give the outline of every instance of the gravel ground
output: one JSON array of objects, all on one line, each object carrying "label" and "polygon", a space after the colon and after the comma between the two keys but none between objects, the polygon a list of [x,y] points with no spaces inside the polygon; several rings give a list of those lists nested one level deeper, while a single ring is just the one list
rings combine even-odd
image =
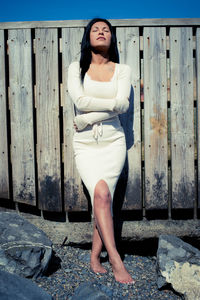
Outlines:
[{"label": "gravel ground", "polygon": [[111,268],[107,260],[105,251],[103,254],[103,265],[107,268],[108,272],[107,274],[97,275],[90,271],[90,266],[89,262],[90,256],[90,249],[85,249],[69,246],[62,247],[57,245],[53,245],[54,253],[54,258],[51,264],[51,268],[47,276],[35,280],[36,283],[50,294],[57,300],[71,299],[76,288],[82,283],[92,283],[97,288],[107,294],[110,298],[115,300],[120,299],[150,299],[154,300],[161,299],[181,299],[181,297],[177,295],[171,290],[166,290],[158,291],[156,283],[156,256],[142,256],[138,255],[124,254],[124,261],[125,265],[136,282],[134,285],[124,285],[116,282],[114,279]]}]

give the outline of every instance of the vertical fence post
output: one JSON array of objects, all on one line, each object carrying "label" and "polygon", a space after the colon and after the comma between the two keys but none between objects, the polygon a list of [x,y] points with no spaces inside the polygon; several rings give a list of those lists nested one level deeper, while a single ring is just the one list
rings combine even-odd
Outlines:
[{"label": "vertical fence post", "polygon": [[143,37],[144,43],[144,47],[143,51],[144,55],[144,138],[145,160],[145,209],[168,209],[168,154],[167,131],[167,82],[166,59],[166,29],[163,27],[145,27]]},{"label": "vertical fence post", "polygon": [[172,178],[172,208],[193,208],[196,195],[195,190],[194,150],[194,126],[193,77],[193,44],[192,27],[177,28],[175,27],[170,29],[170,63],[171,77],[170,75],[171,84],[170,88],[171,92],[171,144]]},{"label": "vertical fence post", "polygon": [[197,28],[196,35],[196,67],[197,73],[196,71],[197,76],[196,80],[197,84],[197,147],[198,151],[197,151],[198,169],[198,181],[197,179],[198,187],[198,208],[200,208],[200,28]]},{"label": "vertical fence post", "polygon": [[64,127],[63,129],[64,135],[64,195],[65,211],[78,211],[83,210],[83,211],[88,209],[88,202],[83,192],[83,188],[82,184],[81,179],[76,168],[74,157],[72,142],[73,138],[74,129],[73,125],[74,113],[74,106],[68,92],[67,87],[67,80],[68,68],[71,62],[75,61],[79,61],[80,57],[80,45],[83,34],[83,28],[62,28],[62,74],[63,80],[62,89],[63,109]]},{"label": "vertical fence post", "polygon": [[12,169],[13,191],[13,197],[15,202],[20,202],[32,205],[36,205],[35,178],[35,157],[34,148],[33,125],[33,98],[32,75],[32,52],[31,29],[17,29],[15,30],[9,30],[8,33],[9,61],[9,102],[11,121],[11,153]]},{"label": "vertical fence post", "polygon": [[10,195],[9,181],[8,162],[8,150],[7,129],[7,115],[6,94],[6,83],[5,56],[5,49],[4,30],[0,30],[0,70],[1,74],[0,79],[0,171],[0,198],[2,198],[9,199]]},{"label": "vertical fence post", "polygon": [[135,209],[142,210],[142,189],[141,166],[141,123],[140,100],[140,67],[139,34],[139,28],[135,27],[131,28],[124,27],[120,28],[117,28],[117,34],[118,46],[120,58],[120,63],[128,64],[131,68],[132,72],[132,82],[131,80],[132,87],[130,97],[130,104],[129,109],[124,115],[120,115],[120,119],[125,132],[127,148],[128,152],[127,167],[125,163],[125,173],[127,168],[127,174],[122,174],[123,176],[127,176],[127,186],[126,190],[125,197],[122,209],[130,210]]},{"label": "vertical fence post", "polygon": [[62,211],[61,185],[61,170],[60,147],[60,136],[59,113],[59,96],[58,73],[58,34],[57,29],[46,29],[42,28],[35,31],[36,48],[36,105],[37,127],[37,153],[38,175],[38,192],[39,208],[43,210],[52,211]]}]

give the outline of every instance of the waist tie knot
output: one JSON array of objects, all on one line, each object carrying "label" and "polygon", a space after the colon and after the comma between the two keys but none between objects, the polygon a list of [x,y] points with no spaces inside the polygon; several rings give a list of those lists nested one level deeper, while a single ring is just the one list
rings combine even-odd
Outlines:
[{"label": "waist tie knot", "polygon": [[92,128],[93,132],[93,136],[97,143],[98,143],[98,137],[103,135],[103,129],[102,122],[98,123],[95,123]]}]

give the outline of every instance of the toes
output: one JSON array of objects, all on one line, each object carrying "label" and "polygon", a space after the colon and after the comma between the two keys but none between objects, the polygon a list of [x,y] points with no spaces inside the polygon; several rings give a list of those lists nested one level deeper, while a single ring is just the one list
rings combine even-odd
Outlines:
[{"label": "toes", "polygon": [[91,269],[94,273],[98,275],[101,274],[107,273],[107,270],[102,267],[103,268],[99,268],[91,267]]},{"label": "toes", "polygon": [[135,280],[131,279],[132,280],[127,283],[129,284],[132,285],[130,284],[135,284]]},{"label": "toes", "polygon": [[130,285],[135,284],[135,281],[133,280],[131,281],[119,281],[120,283]]}]

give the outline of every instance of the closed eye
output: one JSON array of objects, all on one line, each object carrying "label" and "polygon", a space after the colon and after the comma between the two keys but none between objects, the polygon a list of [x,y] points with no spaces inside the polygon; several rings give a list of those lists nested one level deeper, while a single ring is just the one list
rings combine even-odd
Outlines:
[{"label": "closed eye", "polygon": [[[110,32],[110,31],[107,27],[104,27],[103,26],[102,31],[106,32]],[[100,29],[98,27],[94,27],[96,28],[92,29],[92,32],[96,32]]]}]

